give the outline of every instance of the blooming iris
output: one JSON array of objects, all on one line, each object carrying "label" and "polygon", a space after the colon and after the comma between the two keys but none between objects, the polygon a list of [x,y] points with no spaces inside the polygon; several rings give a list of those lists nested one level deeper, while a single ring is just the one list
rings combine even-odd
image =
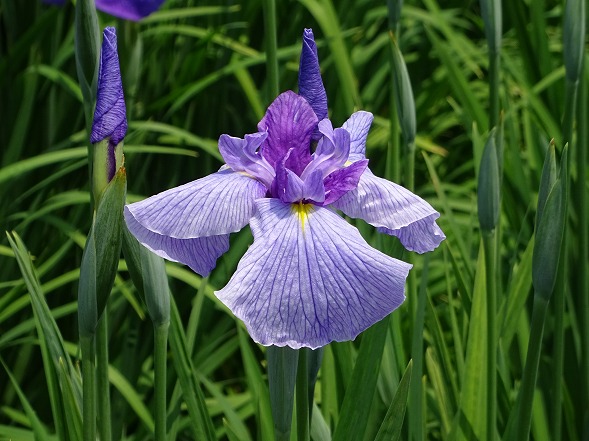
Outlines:
[{"label": "blooming iris", "polygon": [[125,207],[125,218],[129,229],[143,245],[162,257],[186,264],[204,277],[213,269],[217,258],[229,248],[229,233],[238,231],[249,223],[255,240],[240,261],[236,271],[226,286],[215,294],[246,326],[253,339],[263,345],[318,348],[330,342],[354,339],[359,333],[386,316],[403,302],[405,281],[411,265],[388,256],[368,245],[356,228],[345,221],[335,210],[366,221],[385,233],[397,236],[406,248],[422,253],[434,249],[445,237],[435,221],[440,216],[427,202],[402,187],[373,175],[367,167],[365,143],[373,115],[363,111],[356,112],[339,128],[334,129],[327,115],[327,100],[320,73],[316,47],[311,30],[305,30],[299,72],[299,95],[287,90],[276,98],[258,125],[258,131],[241,138],[221,135],[218,147],[226,163],[218,172]]}]

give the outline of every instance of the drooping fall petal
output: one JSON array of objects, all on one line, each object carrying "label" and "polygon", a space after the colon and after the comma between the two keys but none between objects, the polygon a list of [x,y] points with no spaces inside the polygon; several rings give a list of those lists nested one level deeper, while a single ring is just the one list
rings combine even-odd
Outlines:
[{"label": "drooping fall petal", "polygon": [[361,177],[357,188],[345,194],[337,201],[333,205],[350,217],[359,218],[376,227],[383,228],[379,231],[399,237],[405,248],[420,253],[431,251],[437,247],[445,237],[442,231],[435,222],[440,215],[431,205],[421,198],[403,187],[387,180],[376,176],[367,168]]},{"label": "drooping fall petal", "polygon": [[392,258],[369,246],[355,228],[329,209],[307,204],[286,204],[274,199],[261,199],[256,202],[257,210],[251,224],[255,241],[241,260],[235,273],[227,285],[215,294],[245,323],[253,340],[265,345],[318,348],[332,341],[351,340],[368,327],[385,317],[403,302],[405,280],[411,265]]}]

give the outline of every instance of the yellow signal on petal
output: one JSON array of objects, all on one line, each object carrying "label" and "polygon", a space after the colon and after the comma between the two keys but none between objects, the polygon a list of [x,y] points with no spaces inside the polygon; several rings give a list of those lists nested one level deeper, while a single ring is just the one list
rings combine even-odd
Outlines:
[{"label": "yellow signal on petal", "polygon": [[314,210],[313,205],[314,204],[304,203],[301,200],[297,203],[292,204],[292,208],[293,212],[297,214],[303,230],[304,231],[305,222],[308,214]]}]

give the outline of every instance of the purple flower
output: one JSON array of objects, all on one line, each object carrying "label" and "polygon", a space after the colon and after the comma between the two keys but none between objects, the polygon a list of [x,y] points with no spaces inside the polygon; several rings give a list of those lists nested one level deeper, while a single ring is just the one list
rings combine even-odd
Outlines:
[{"label": "purple flower", "polygon": [[[163,4],[164,0],[96,0],[95,3],[97,9],[119,18],[137,21],[147,16],[157,10]],[[43,0],[44,3],[63,5],[66,0]]]},{"label": "purple flower", "polygon": [[[361,111],[353,114],[342,128],[334,128],[327,117],[327,102],[320,74],[316,48],[312,32],[305,30],[299,77],[301,96],[289,91],[277,96],[258,125],[258,132],[239,138],[223,135],[219,138],[219,149],[226,163],[218,172],[125,207],[125,217],[130,230],[140,242],[160,256],[186,264],[199,274],[206,275],[214,268],[216,259],[229,248],[229,233],[238,231],[249,223],[255,238],[227,285],[215,293],[245,324],[254,340],[264,345],[317,348],[330,342],[354,339],[361,332],[386,316],[403,302],[405,281],[411,265],[390,257],[371,247],[354,227],[347,223],[335,210],[365,220],[388,234],[396,235],[407,248],[420,252],[433,250],[445,237],[434,221],[440,216],[428,203],[404,188],[373,175],[367,167],[365,141],[373,118],[370,113]],[[314,139],[319,139],[313,152]]]},{"label": "purple flower", "polygon": [[115,150],[117,145],[124,139],[127,129],[126,110],[117,49],[117,39],[115,27],[108,27],[104,30],[98,74],[97,91],[97,99],[90,138],[90,142],[94,144],[104,140],[108,140],[107,148],[108,152],[106,156],[108,173],[108,182],[114,176],[116,169]]}]

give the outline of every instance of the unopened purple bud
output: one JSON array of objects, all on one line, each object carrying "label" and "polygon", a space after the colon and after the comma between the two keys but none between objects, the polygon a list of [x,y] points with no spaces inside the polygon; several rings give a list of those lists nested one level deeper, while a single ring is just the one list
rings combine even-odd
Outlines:
[{"label": "unopened purple bud", "polygon": [[126,111],[117,48],[116,29],[108,26],[104,31],[98,75],[97,100],[94,116],[90,140],[93,144],[108,138],[112,144],[116,145],[122,141],[127,131]]},{"label": "unopened purple bud", "polygon": [[112,179],[116,171],[115,147],[124,139],[127,130],[126,109],[123,91],[117,48],[116,30],[112,27],[108,27],[104,30],[98,75],[97,98],[90,139],[91,143],[95,144],[101,141],[108,140],[107,146],[108,150],[106,157],[108,180]]}]

